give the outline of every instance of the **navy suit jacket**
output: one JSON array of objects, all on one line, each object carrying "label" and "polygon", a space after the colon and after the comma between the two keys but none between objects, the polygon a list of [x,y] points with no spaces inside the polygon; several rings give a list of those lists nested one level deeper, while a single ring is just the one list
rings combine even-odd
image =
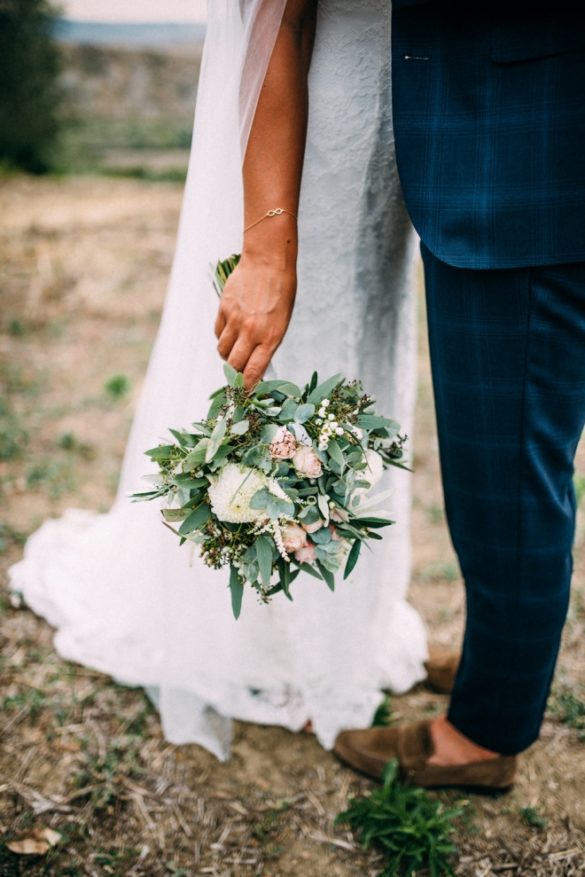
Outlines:
[{"label": "navy suit jacket", "polygon": [[398,169],[409,214],[423,242],[435,256],[451,265],[468,268],[503,268],[585,261],[585,10],[571,10],[582,5],[581,0],[522,3],[512,0],[484,0],[461,2],[450,0],[394,0],[392,30],[394,124]]}]

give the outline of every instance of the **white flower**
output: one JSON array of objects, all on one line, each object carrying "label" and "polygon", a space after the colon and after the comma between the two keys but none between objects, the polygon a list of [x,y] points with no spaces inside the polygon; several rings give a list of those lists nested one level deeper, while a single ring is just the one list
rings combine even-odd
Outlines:
[{"label": "white flower", "polygon": [[275,480],[267,477],[264,473],[259,470],[230,463],[224,467],[209,488],[208,492],[213,512],[219,520],[232,523],[240,523],[253,522],[266,517],[266,512],[261,509],[254,509],[250,507],[250,502],[253,496],[260,490],[266,487],[275,495],[282,499],[288,499]]},{"label": "white flower", "polygon": [[327,415],[329,421],[334,421],[335,419],[335,415],[332,413],[331,413]]},{"label": "white flower", "polygon": [[323,399],[321,405],[325,408],[329,406],[330,404],[330,400],[328,399]]},{"label": "white flower", "polygon": [[366,496],[379,481],[381,479],[384,469],[383,461],[380,455],[375,451],[371,449],[367,449],[365,453],[367,468],[360,473],[360,479],[369,482],[369,488],[361,487],[353,489],[352,496],[358,500],[360,504],[366,499]]},{"label": "white flower", "polygon": [[336,434],[340,436],[344,435],[344,431],[343,427],[338,426],[336,429]]},{"label": "white flower", "polygon": [[368,449],[365,453],[367,468],[363,473],[364,479],[370,483],[370,487],[374,487],[381,479],[384,469],[382,457],[375,450]]}]

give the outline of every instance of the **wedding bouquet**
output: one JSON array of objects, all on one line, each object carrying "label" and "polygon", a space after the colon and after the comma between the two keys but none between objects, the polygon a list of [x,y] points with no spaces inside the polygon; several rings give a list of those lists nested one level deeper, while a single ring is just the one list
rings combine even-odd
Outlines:
[{"label": "wedding bouquet", "polygon": [[[145,452],[159,466],[150,490],[131,495],[134,500],[166,499],[162,521],[184,542],[194,543],[205,563],[216,570],[228,565],[233,614],[238,618],[245,586],[253,588],[265,602],[281,590],[291,600],[290,586],[301,570],[325,582],[333,591],[336,575],[342,568],[346,579],[356,565],[363,542],[382,537],[375,531],[393,523],[384,512],[375,511],[386,495],[371,496],[371,490],[389,465],[403,467],[404,440],[398,424],[376,413],[373,398],[364,392],[359,381],[348,381],[339,374],[320,382],[316,373],[303,389],[286,380],[264,380],[248,393],[242,375],[225,364],[227,384],[211,395],[211,406],[204,421],[193,423],[190,430],[169,430],[175,440]],[[220,290],[238,258],[218,263],[216,278]]]}]

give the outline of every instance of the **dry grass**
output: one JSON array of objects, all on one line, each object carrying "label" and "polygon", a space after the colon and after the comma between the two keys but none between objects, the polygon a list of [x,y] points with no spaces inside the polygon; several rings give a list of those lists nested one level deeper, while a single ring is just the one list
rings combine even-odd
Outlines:
[{"label": "dry grass", "polygon": [[[16,875],[128,875],[309,876],[376,875],[380,862],[360,851],[348,832],[332,823],[350,795],[370,785],[342,767],[308,735],[293,735],[279,728],[237,724],[233,760],[225,766],[196,746],[177,747],[164,742],[157,718],[141,690],[119,687],[102,675],[59,659],[52,646],[52,629],[27,610],[12,607],[4,589],[1,601],[0,832],[0,877]],[[0,464],[2,571],[20,555],[24,538],[47,516],[72,505],[106,509],[111,499],[133,407],[156,328],[171,259],[181,192],[178,186],[74,178],[63,182],[13,179],[0,189],[0,261],[7,266],[2,291],[0,378],[2,385]],[[585,874],[585,752],[580,712],[585,690],[585,553],[582,540],[577,548],[574,598],[559,667],[553,705],[540,742],[525,756],[518,784],[511,794],[500,798],[472,797],[467,819],[459,828],[457,873],[463,877],[574,877]],[[437,639],[449,644],[459,636],[463,619],[462,588],[442,515],[426,346],[422,345],[415,493],[415,577],[412,594]],[[444,699],[420,688],[392,702],[393,720],[431,714],[444,706]],[[43,856],[22,856],[2,844],[45,828],[56,830],[62,839]],[[442,793],[446,800],[457,800],[456,793]]]}]

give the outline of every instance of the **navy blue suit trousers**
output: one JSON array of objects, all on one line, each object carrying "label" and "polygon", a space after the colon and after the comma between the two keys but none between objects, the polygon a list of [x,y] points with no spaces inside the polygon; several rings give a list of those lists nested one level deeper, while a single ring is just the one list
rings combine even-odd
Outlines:
[{"label": "navy blue suit trousers", "polygon": [[466,585],[467,623],[462,656],[448,719],[471,740],[500,753],[515,755],[538,738],[568,607],[576,508],[573,484],[573,460],[585,420],[585,262],[526,268],[479,270],[449,266],[423,245],[432,367],[445,501],[449,526]]}]

